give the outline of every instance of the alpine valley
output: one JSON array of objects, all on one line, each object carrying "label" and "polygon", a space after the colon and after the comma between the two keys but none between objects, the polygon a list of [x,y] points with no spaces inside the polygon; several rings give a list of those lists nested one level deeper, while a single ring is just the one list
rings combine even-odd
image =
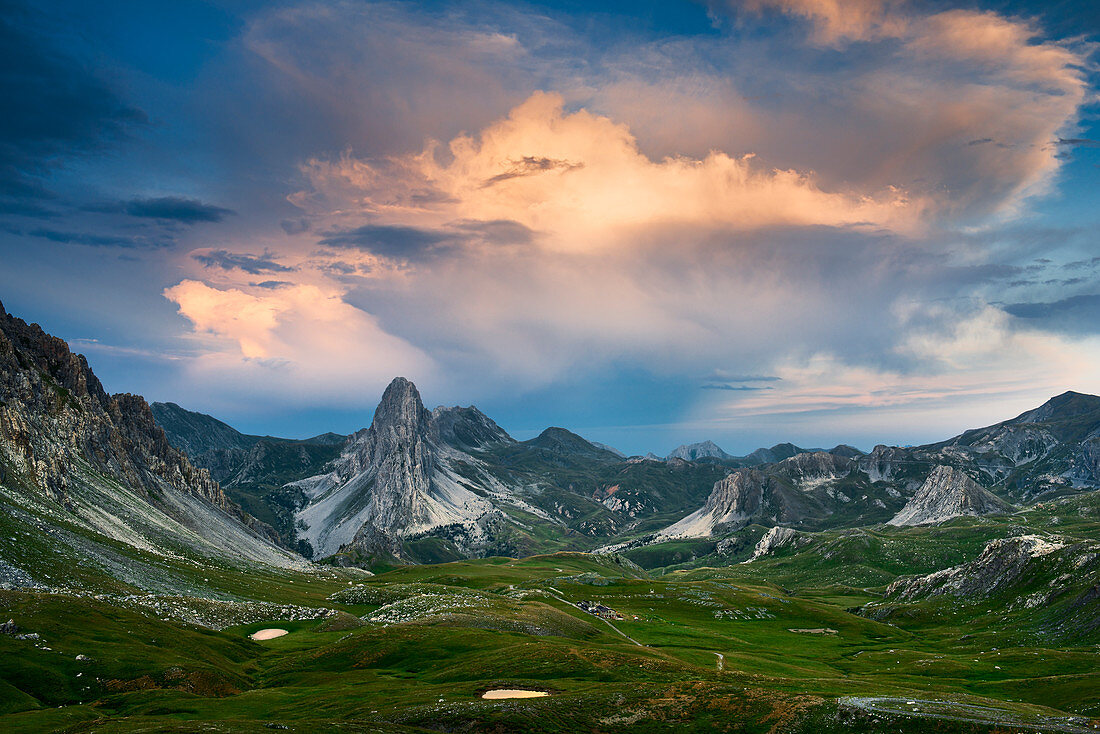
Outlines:
[{"label": "alpine valley", "polygon": [[[414,383],[397,376],[355,434],[295,439],[245,435],[212,416],[105,390],[82,355],[0,308],[0,731],[543,731],[926,732],[1094,731],[1100,719],[1100,397],[1067,391],[1024,414],[929,445],[815,448],[781,444],[736,457],[709,441],[679,447],[666,456],[628,456],[557,426],[519,442],[474,406],[426,408]],[[533,691],[538,697],[502,701],[481,696],[495,689]]]}]

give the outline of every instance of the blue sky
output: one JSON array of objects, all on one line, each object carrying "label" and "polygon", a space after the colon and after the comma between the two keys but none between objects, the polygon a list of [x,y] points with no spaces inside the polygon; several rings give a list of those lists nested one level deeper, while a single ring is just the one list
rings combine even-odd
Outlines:
[{"label": "blue sky", "polygon": [[633,453],[709,438],[735,453],[789,439],[804,445],[915,443],[1007,418],[1067,389],[1100,393],[1100,149],[1096,90],[1100,12],[1093,3],[718,0],[708,3],[258,3],[3,3],[1,92],[15,111],[0,121],[0,298],[9,312],[40,324],[86,355],[106,387],[211,413],[248,432],[301,436],[362,427],[391,376],[402,374],[418,383],[428,404],[476,404],[520,439],[557,424]]}]

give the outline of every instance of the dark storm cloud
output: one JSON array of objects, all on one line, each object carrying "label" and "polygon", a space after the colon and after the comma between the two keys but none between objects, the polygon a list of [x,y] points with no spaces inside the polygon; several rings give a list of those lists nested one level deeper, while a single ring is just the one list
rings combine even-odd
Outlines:
[{"label": "dark storm cloud", "polygon": [[297,218],[295,219],[284,219],[280,221],[280,227],[289,235],[299,234],[310,230],[310,222],[304,218]]},{"label": "dark storm cloud", "polygon": [[46,240],[61,244],[71,244],[95,247],[111,247],[152,249],[169,247],[174,243],[170,238],[145,236],[106,235],[84,232],[76,232],[42,228],[32,229],[26,231],[9,227],[8,232]]},{"label": "dark storm cloud", "polygon": [[271,254],[266,252],[262,255],[255,255],[244,253],[232,253],[225,250],[215,250],[215,251],[192,254],[192,258],[207,267],[228,270],[238,269],[246,273],[254,275],[291,272],[296,269],[279,263]]},{"label": "dark storm cloud", "polygon": [[202,222],[220,222],[227,216],[235,214],[233,210],[205,203],[198,200],[173,196],[152,198],[141,198],[111,203],[85,206],[84,210],[105,213],[119,213],[138,218],[148,218],[191,225]]},{"label": "dark storm cloud", "polygon": [[1095,147],[1100,146],[1100,140],[1096,140],[1087,138],[1059,138],[1055,144],[1059,146],[1068,147]]},{"label": "dark storm cloud", "polygon": [[5,111],[0,117],[0,194],[8,197],[30,199],[50,198],[50,194],[39,178],[66,158],[99,150],[108,142],[125,136],[133,127],[147,122],[146,114],[127,104],[77,60],[57,50],[36,31],[37,13],[19,3],[0,0],[0,99],[4,100]]},{"label": "dark storm cloud", "polygon": [[330,232],[318,242],[324,246],[343,249],[357,249],[388,257],[412,260],[421,260],[426,258],[436,249],[454,237],[451,233],[435,230],[406,226],[376,225],[366,225],[348,230]]},{"label": "dark storm cloud", "polygon": [[254,286],[271,290],[292,286],[294,285],[292,282],[275,280],[269,280],[251,284]]},{"label": "dark storm cloud", "polygon": [[1024,302],[1004,305],[1003,310],[1016,317],[1041,328],[1073,334],[1094,334],[1100,332],[1100,294],[1082,294],[1051,302]]},{"label": "dark storm cloud", "polygon": [[461,220],[452,223],[445,229],[435,229],[389,225],[366,225],[352,229],[328,232],[318,243],[324,246],[343,249],[357,249],[384,257],[412,261],[424,261],[440,255],[459,246],[476,243],[494,245],[527,244],[534,238],[534,232],[526,226],[511,220]]}]

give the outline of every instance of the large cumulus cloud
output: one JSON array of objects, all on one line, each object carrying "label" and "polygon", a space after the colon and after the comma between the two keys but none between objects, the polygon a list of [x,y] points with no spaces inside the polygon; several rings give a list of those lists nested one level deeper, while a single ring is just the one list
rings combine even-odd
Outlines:
[{"label": "large cumulus cloud", "polygon": [[[233,353],[251,369],[276,357],[282,365],[351,362],[372,375],[401,370],[402,361],[472,395],[545,384],[607,365],[635,364],[661,374],[762,374],[783,377],[766,391],[706,391],[706,414],[717,420],[739,407],[756,412],[783,402],[810,411],[903,403],[1019,387],[1002,355],[1019,350],[1026,361],[1081,348],[1067,336],[1032,337],[1005,311],[989,305],[1008,283],[1028,276],[1036,250],[1009,246],[997,232],[1055,184],[1062,161],[1056,141],[1073,136],[1089,92],[1084,50],[1042,37],[1033,23],[970,9],[930,13],[902,4],[764,0],[739,6],[741,24],[778,12],[796,22],[784,32],[738,34],[738,25],[701,38],[667,38],[598,50],[552,19],[523,17],[499,6],[476,21],[455,13],[443,23],[401,6],[306,6],[275,11],[253,20],[245,40],[278,79],[301,93],[345,137],[337,151],[318,152],[302,161],[300,185],[287,193],[300,214],[274,238],[243,238],[235,247],[243,256],[261,250],[281,263],[279,288],[253,282],[246,268],[206,268],[166,293],[198,330],[219,340],[220,369],[230,370]],[[343,322],[345,339],[317,339],[308,330],[285,327],[315,316],[314,298],[330,323]],[[261,314],[246,330],[234,313],[245,306]],[[233,246],[217,249],[219,262],[232,262]]]}]

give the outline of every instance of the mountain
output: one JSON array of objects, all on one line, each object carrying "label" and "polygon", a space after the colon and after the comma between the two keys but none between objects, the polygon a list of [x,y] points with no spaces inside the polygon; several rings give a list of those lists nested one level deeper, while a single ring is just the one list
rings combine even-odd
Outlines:
[{"label": "mountain", "polygon": [[723,450],[712,441],[707,440],[702,442],[684,445],[679,446],[667,455],[666,459],[673,458],[677,458],[689,461],[695,461],[701,459],[714,459],[723,460],[732,459],[736,458]]},{"label": "mountain", "polygon": [[[651,536],[644,542],[721,535],[751,523],[792,525],[817,530],[887,521],[894,526],[932,524],[963,515],[978,516],[1012,511],[1010,500],[1025,502],[1100,489],[1100,397],[1068,391],[1017,417],[985,428],[969,430],[946,441],[915,447],[877,446],[868,454],[843,444],[828,452],[801,449],[793,444],[779,444],[769,449],[760,449],[739,460],[756,470],[739,469],[717,483],[702,506]],[[997,487],[996,495],[981,485]]]},{"label": "mountain", "polygon": [[876,485],[860,470],[857,462],[840,455],[822,451],[799,453],[777,462],[737,469],[715,484],[705,503],[699,509],[660,531],[654,539],[705,537],[737,529],[749,523],[796,525],[809,529],[820,529],[827,526],[852,526],[883,521],[892,515],[890,509],[900,506],[900,494],[888,486]]},{"label": "mountain", "polygon": [[126,394],[108,395],[83,356],[71,352],[65,342],[7,313],[0,304],[0,482],[8,524],[50,534],[52,541],[37,557],[21,546],[4,560],[10,566],[22,557],[40,569],[65,569],[75,580],[91,566],[112,569],[140,587],[149,580],[140,573],[143,564],[122,556],[136,550],[163,558],[233,558],[234,562],[297,566],[300,560],[272,544],[272,529],[241,510],[205,470],[194,467],[184,454],[171,445],[143,397]]},{"label": "mountain", "polygon": [[888,524],[896,526],[935,524],[959,516],[979,516],[993,514],[1004,514],[1011,511],[1011,506],[978,484],[963,471],[950,466],[940,465],[931,472],[916,494]]},{"label": "mountain", "polygon": [[1005,421],[983,428],[969,430],[948,440],[923,446],[905,448],[878,446],[858,459],[863,469],[874,481],[885,481],[906,492],[916,492],[934,466],[947,465],[962,469],[982,484],[997,487],[999,494],[1015,501],[1027,502],[1061,496],[1100,487],[1100,397],[1070,392],[1052,398],[1037,408]]},{"label": "mountain", "polygon": [[381,553],[402,557],[401,539],[445,528],[460,528],[452,538],[465,553],[474,553],[490,542],[488,527],[500,514],[491,499],[470,489],[475,484],[460,474],[456,465],[466,454],[443,439],[455,440],[460,446],[494,440],[504,442],[511,439],[475,410],[427,412],[414,385],[399,376],[386,388],[370,426],[354,435],[328,472],[292,483],[304,492],[307,500],[295,516],[301,534],[319,558],[350,549],[366,555]]},{"label": "mountain", "polygon": [[589,443],[598,448],[607,451],[615,455],[621,459],[626,459],[627,457],[625,453],[611,446],[598,442],[592,441]]},{"label": "mountain", "polygon": [[760,448],[741,458],[749,464],[766,464],[778,462],[802,453],[817,451],[821,449],[804,449],[790,443],[781,443],[775,445],[770,448]]},{"label": "mountain", "polygon": [[558,548],[587,549],[627,529],[654,522],[665,513],[680,513],[699,501],[725,470],[717,466],[673,460],[666,462],[633,462],[564,428],[550,427],[531,440],[516,441],[475,407],[442,407],[427,411],[414,384],[399,377],[386,389],[369,427],[356,433],[322,472],[289,482],[282,490],[283,496],[297,498],[292,516],[296,542],[316,559],[336,555],[341,563],[369,562],[373,559],[438,560],[495,554],[515,555]]},{"label": "mountain", "polygon": [[154,402],[150,407],[156,421],[162,428],[172,444],[187,454],[193,461],[207,452],[232,450],[247,451],[260,437],[242,434],[225,423],[209,415],[186,410],[174,403]]},{"label": "mountain", "polygon": [[463,449],[483,449],[491,445],[516,443],[514,439],[510,436],[491,419],[473,406],[467,407],[456,406],[447,408],[441,406],[432,411],[431,423],[436,439],[444,444]]},{"label": "mountain", "polygon": [[974,560],[923,575],[901,577],[887,586],[883,601],[866,605],[859,613],[880,620],[897,619],[910,614],[915,605],[933,603],[938,599],[951,599],[950,606],[957,613],[971,609],[978,614],[992,608],[1011,614],[1031,628],[1030,637],[1046,644],[1075,643],[1094,638],[1100,630],[1100,593],[1100,544],[1096,540],[1033,533],[993,539],[987,543]]},{"label": "mountain", "polygon": [[300,493],[286,487],[290,483],[316,474],[338,456],[348,437],[330,432],[302,440],[243,434],[214,417],[185,409],[174,403],[152,403],[152,412],[171,444],[184,451],[195,466],[206,469],[223,488],[228,497],[247,511],[273,528],[277,542],[285,547],[308,555],[308,546],[298,546],[294,524],[294,510],[304,500]]}]

